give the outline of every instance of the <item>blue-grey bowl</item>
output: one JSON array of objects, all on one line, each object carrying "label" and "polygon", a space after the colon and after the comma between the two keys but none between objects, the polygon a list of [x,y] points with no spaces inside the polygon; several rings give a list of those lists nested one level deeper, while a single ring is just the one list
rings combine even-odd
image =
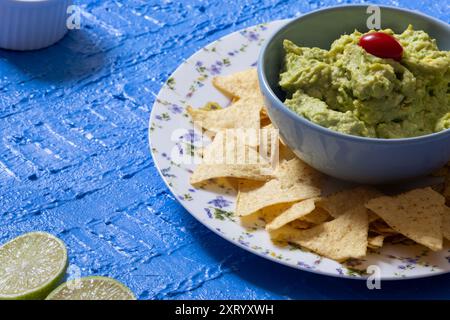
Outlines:
[{"label": "blue-grey bowl", "polygon": [[[345,33],[350,34],[356,29],[362,32],[366,32],[367,6],[356,5],[327,8],[304,15],[289,22],[272,36],[263,47],[258,60],[258,73],[261,90],[265,98],[269,116],[278,129],[283,140],[299,157],[314,168],[333,177],[360,183],[378,184],[391,183],[425,175],[442,166],[450,160],[450,130],[419,137],[400,139],[381,139],[353,136],[333,131],[318,125],[296,114],[283,104],[284,95],[278,84],[284,53],[282,43],[284,39],[288,39],[301,46],[317,47],[328,49],[333,41]],[[381,6],[381,28],[392,28],[397,33],[402,32],[411,23],[415,29],[424,30],[437,40],[440,50],[450,50],[450,28],[448,24],[417,12],[391,7]]]}]

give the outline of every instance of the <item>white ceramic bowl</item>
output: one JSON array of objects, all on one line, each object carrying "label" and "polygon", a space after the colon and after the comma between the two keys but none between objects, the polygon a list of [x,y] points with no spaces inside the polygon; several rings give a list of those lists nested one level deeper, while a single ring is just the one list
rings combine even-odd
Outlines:
[{"label": "white ceramic bowl", "polygon": [[53,44],[59,40],[66,34],[67,30],[66,22],[69,16],[67,12],[68,7],[72,4],[72,0],[0,0],[0,48],[14,50],[32,50],[44,48]]}]

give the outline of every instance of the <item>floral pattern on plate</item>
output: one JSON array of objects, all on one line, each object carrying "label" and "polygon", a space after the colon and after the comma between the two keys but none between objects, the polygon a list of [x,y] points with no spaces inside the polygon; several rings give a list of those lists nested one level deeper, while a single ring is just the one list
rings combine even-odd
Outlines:
[{"label": "floral pattern on plate", "polygon": [[261,46],[270,35],[286,23],[286,21],[275,21],[268,24],[257,25],[228,35],[208,45],[183,62],[169,78],[159,93],[152,109],[149,127],[149,139],[154,162],[166,184],[187,211],[208,228],[220,236],[249,251],[276,262],[299,269],[337,277],[358,278],[365,278],[369,275],[366,270],[369,265],[375,265],[379,267],[381,279],[395,279],[418,278],[450,272],[450,248],[437,252],[432,252],[421,246],[410,244],[387,244],[380,250],[372,251],[365,259],[351,260],[342,264],[294,246],[279,247],[272,243],[267,233],[258,226],[258,221],[243,224],[233,213],[236,195],[234,189],[226,180],[208,184],[205,188],[197,189],[190,185],[189,178],[196,164],[189,161],[202,145],[203,137],[194,127],[186,111],[186,106],[200,107],[209,102],[216,102],[225,107],[230,103],[229,99],[213,87],[211,81],[214,76],[229,74],[255,66]]}]

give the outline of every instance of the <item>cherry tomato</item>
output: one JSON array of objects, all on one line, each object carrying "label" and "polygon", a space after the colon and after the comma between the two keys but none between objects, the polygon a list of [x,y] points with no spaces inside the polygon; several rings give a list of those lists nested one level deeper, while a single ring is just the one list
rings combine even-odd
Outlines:
[{"label": "cherry tomato", "polygon": [[388,34],[381,32],[375,32],[373,33],[369,33],[362,36],[359,41],[359,45],[365,49],[369,53],[375,56],[382,58],[390,58],[399,61],[402,59],[403,49],[400,43],[392,36]]}]

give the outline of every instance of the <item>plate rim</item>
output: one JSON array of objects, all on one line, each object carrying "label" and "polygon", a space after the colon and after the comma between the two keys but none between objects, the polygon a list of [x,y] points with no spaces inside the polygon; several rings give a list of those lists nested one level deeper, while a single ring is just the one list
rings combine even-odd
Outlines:
[{"label": "plate rim", "polygon": [[[195,220],[221,238],[238,247],[261,258],[293,269],[307,272],[322,276],[331,277],[339,279],[350,280],[366,281],[370,279],[371,275],[351,276],[352,275],[331,273],[316,269],[312,269],[299,265],[293,265],[284,260],[278,259],[270,255],[266,255],[249,247],[245,246],[238,241],[220,232],[192,213],[187,207],[184,202],[179,200],[174,189],[165,178],[157,161],[157,159],[153,151],[151,135],[152,131],[150,130],[152,122],[154,118],[154,108],[160,95],[167,85],[169,80],[183,67],[185,63],[193,57],[202,52],[204,48],[211,46],[230,37],[237,35],[242,31],[262,25],[268,25],[274,23],[286,23],[292,19],[298,18],[300,16],[293,18],[279,19],[248,26],[229,33],[215,40],[208,43],[197,50],[187,58],[183,58],[181,62],[167,78],[161,86],[155,97],[150,113],[147,133],[148,145],[154,166],[157,170],[159,175],[166,187],[174,197],[175,199]],[[432,277],[445,275],[450,273],[450,271],[444,270],[425,274],[411,275],[402,277],[388,276],[381,276],[379,281],[396,281],[413,280]]]}]

